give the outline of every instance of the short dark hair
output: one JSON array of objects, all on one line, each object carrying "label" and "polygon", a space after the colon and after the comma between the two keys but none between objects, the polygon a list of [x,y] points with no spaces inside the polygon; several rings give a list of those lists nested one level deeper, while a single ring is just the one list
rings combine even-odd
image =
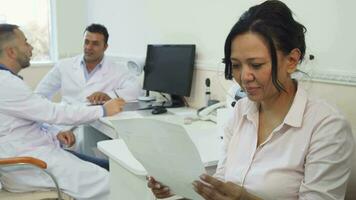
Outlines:
[{"label": "short dark hair", "polygon": [[251,32],[259,34],[267,43],[271,57],[272,69],[272,82],[278,91],[285,90],[282,84],[279,82],[277,74],[277,49],[288,55],[295,48],[299,49],[301,53],[300,62],[304,59],[305,51],[306,47],[305,42],[305,36],[306,28],[298,22],[294,20],[292,12],[283,2],[276,0],[268,0],[260,4],[250,8],[241,16],[228,35],[225,42],[224,52],[225,74],[225,79],[232,79],[231,49],[232,42],[235,37],[250,31]]},{"label": "short dark hair", "polygon": [[14,30],[19,28],[19,26],[11,24],[0,24],[0,55],[2,55],[3,51],[3,47],[4,43],[15,38],[15,35]]},{"label": "short dark hair", "polygon": [[107,30],[106,27],[100,24],[94,24],[94,23],[86,27],[85,31],[87,31],[93,33],[99,33],[103,35],[104,37],[105,42],[106,44],[108,43],[109,35]]}]

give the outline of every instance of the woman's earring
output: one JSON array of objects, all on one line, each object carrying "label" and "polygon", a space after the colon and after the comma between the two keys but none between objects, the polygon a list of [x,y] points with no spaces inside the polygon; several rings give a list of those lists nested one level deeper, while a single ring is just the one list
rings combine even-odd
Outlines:
[{"label": "woman's earring", "polygon": [[290,68],[286,71],[290,74],[291,74],[296,71],[295,68]]}]

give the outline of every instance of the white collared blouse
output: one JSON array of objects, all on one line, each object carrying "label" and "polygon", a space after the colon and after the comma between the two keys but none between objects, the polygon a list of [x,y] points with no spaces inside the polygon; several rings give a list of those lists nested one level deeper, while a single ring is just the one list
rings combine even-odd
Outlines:
[{"label": "white collared blouse", "polygon": [[354,142],[350,126],[343,115],[337,110],[322,100],[310,97],[304,89],[299,85],[292,105],[283,122],[277,127],[273,131],[265,142],[257,147],[259,114],[257,104],[246,98],[240,100],[236,105],[231,119],[225,128],[224,147],[224,157],[220,160],[215,177],[241,185],[250,192],[264,199],[283,200],[309,199],[314,200],[338,200],[344,199],[346,187],[351,171],[351,159],[354,148]]}]

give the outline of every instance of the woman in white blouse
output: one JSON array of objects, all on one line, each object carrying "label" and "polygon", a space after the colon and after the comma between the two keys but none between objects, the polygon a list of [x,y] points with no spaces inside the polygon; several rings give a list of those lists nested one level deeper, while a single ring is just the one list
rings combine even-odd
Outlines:
[{"label": "woman in white blouse", "polygon": [[[193,183],[194,189],[205,199],[223,200],[232,199],[284,199],[340,200],[344,199],[347,182],[351,171],[351,157],[354,147],[351,129],[344,116],[323,100],[310,97],[297,81],[291,78],[291,74],[297,71],[297,66],[303,59],[306,50],[304,35],[306,31],[305,27],[293,19],[291,10],[282,2],[275,0],[271,0],[252,7],[242,15],[229,34],[225,43],[225,78],[230,79],[234,78],[246,92],[247,96],[236,103],[233,115],[225,130],[225,153],[223,158],[219,163],[216,174],[212,177],[207,175],[202,175],[200,180]],[[170,189],[152,178],[148,183],[156,197],[161,198],[171,196]]]}]

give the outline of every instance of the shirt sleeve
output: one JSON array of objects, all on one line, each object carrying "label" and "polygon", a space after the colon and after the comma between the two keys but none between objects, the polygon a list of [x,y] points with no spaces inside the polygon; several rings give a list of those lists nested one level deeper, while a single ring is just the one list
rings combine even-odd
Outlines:
[{"label": "shirt sleeve", "polygon": [[55,94],[61,87],[61,74],[59,70],[59,66],[57,65],[55,65],[45,76],[39,83],[36,88],[34,92],[35,93],[44,97],[48,99],[52,99]]},{"label": "shirt sleeve", "polygon": [[352,156],[354,149],[354,142],[350,126],[344,118],[336,115],[327,117],[320,123],[316,127],[311,139],[310,147],[305,162],[305,175],[300,187],[299,194],[299,200],[340,200],[344,199],[345,192],[348,180],[351,172],[352,160]]},{"label": "shirt sleeve", "polygon": [[217,169],[215,175],[214,173],[214,177],[221,180],[225,180],[225,170],[228,154],[228,147],[233,134],[234,126],[236,123],[236,109],[234,109],[230,114],[229,112],[230,116],[229,119],[226,124],[223,125],[224,136],[223,139],[223,144],[222,155],[218,163]]},{"label": "shirt sleeve", "polygon": [[53,125],[45,123],[43,123],[40,125],[42,130],[44,130],[49,133],[53,135],[54,136],[55,136],[61,131],[63,130],[60,127]]},{"label": "shirt sleeve", "polygon": [[65,125],[78,125],[83,123],[87,123],[95,120],[103,116],[103,110],[101,106],[92,106],[76,105],[76,106],[58,103],[54,103],[32,92],[31,90],[22,80],[18,79],[19,80],[8,80],[8,85],[6,90],[1,90],[0,94],[2,97],[0,101],[0,112],[16,117],[27,120],[34,121],[41,123],[45,123]]}]

